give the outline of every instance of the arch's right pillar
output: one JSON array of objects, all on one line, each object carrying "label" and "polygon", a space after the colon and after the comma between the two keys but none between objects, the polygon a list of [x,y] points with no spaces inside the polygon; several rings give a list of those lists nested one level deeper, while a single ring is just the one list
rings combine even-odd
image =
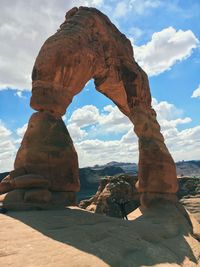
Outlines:
[{"label": "arch's right pillar", "polygon": [[134,130],[137,135],[139,139],[139,167],[137,188],[139,192],[144,193],[166,193],[173,194],[177,192],[178,188],[177,180],[176,169],[174,161],[167,148],[164,142],[164,138],[160,131],[160,127],[157,121],[156,116],[156,112],[150,107],[146,107],[142,105],[138,105],[134,107],[134,111],[132,115],[132,119],[134,124]]}]

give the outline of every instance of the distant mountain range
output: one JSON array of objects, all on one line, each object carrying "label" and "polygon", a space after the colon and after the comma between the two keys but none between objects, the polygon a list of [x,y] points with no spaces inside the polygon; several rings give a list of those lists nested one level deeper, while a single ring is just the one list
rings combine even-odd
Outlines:
[{"label": "distant mountain range", "polygon": [[[196,176],[200,177],[200,160],[192,160],[188,161],[182,161],[176,162],[177,176],[188,176],[193,177],[191,176]],[[137,175],[138,171],[138,165],[135,163],[128,163],[112,161],[104,165],[96,165],[93,167],[88,167],[88,169],[95,170],[103,170],[104,168],[111,167],[116,167],[120,168],[126,173],[132,175]]]},{"label": "distant mountain range", "polygon": [[[95,193],[97,189],[99,184],[99,180],[104,176],[112,176],[125,173],[126,174],[130,175],[137,176],[138,170],[138,165],[134,163],[128,163],[112,161],[104,165],[96,165],[92,167],[90,167],[80,168],[80,174],[81,192],[78,193],[78,197],[82,200],[82,195],[88,194],[88,196],[91,195],[92,190],[94,194]],[[176,163],[177,175],[179,177],[189,176],[190,177],[200,177],[200,161],[192,160],[190,161],[184,161],[178,162]]]},{"label": "distant mountain range", "polygon": [[198,177],[200,177],[200,160],[193,160],[189,161],[181,161],[176,163],[177,175],[180,176]]},{"label": "distant mountain range", "polygon": [[[88,183],[98,183],[99,179],[99,177],[107,176],[111,176],[124,173],[131,175],[137,175],[138,171],[138,165],[135,163],[129,163],[112,161],[104,165],[96,165],[92,167],[90,167],[80,168],[79,173],[80,171],[80,177],[83,181],[87,178]],[[200,160],[192,160],[190,161],[184,161],[176,162],[177,175],[179,176],[200,177]],[[10,172],[3,172],[5,173],[0,173],[0,182],[6,175]]]}]

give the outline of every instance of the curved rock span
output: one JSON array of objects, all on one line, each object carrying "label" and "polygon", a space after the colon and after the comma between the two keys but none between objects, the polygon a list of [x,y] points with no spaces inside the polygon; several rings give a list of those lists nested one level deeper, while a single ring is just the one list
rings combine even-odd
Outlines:
[{"label": "curved rock span", "polygon": [[[1,193],[17,189],[17,194],[23,203],[27,187],[32,189],[33,176],[35,187],[45,190],[49,204],[52,200],[52,193],[59,192],[75,192],[79,190],[78,163],[77,155],[72,141],[64,123],[62,117],[75,95],[79,93],[90,79],[94,79],[96,89],[109,98],[117,105],[121,112],[125,114],[134,125],[134,130],[139,140],[139,169],[137,189],[142,193],[167,193],[174,194],[177,190],[177,180],[174,162],[165,144],[156,117],[156,113],[151,105],[151,95],[147,75],[135,61],[132,47],[130,42],[110,21],[106,16],[96,9],[84,7],[75,7],[66,13],[65,20],[58,31],[46,40],[36,59],[32,74],[32,94],[30,106],[37,111],[31,116],[28,127],[16,157],[14,166],[15,170],[0,184]],[[33,198],[36,203],[40,193],[35,189]],[[41,186],[41,179],[48,181]]]}]

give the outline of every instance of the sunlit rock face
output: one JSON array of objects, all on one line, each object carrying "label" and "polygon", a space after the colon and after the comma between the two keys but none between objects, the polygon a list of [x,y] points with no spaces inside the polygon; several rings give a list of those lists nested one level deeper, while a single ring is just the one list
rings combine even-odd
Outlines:
[{"label": "sunlit rock face", "polygon": [[110,21],[106,16],[96,9],[83,7],[78,8],[74,7],[66,14],[64,22],[56,33],[46,40],[39,53],[33,68],[32,79],[32,94],[30,106],[38,112],[33,114],[29,122],[28,128],[17,155],[15,163],[15,170],[24,169],[26,173],[37,174],[50,181],[49,191],[79,191],[78,170],[78,159],[71,139],[61,117],[66,111],[74,96],[82,90],[87,81],[94,78],[96,89],[112,100],[134,125],[134,130],[139,139],[139,169],[137,190],[142,193],[175,193],[177,189],[177,182],[175,164],[166,146],[157,121],[155,112],[151,106],[151,97],[147,75],[134,60],[133,49],[130,42]]}]

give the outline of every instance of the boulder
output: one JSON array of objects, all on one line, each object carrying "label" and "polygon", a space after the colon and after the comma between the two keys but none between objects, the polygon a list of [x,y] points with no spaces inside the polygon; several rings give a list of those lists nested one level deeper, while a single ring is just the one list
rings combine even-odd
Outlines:
[{"label": "boulder", "polygon": [[139,206],[139,195],[135,188],[135,184],[137,180],[137,177],[129,176],[130,175],[122,175],[111,177],[106,177],[101,179],[100,184],[98,190],[94,196],[89,199],[81,201],[79,204],[79,207],[95,213],[98,213],[103,215],[107,215],[113,217],[119,217],[119,218],[123,217],[120,207],[120,203],[124,203],[127,215],[128,214]]}]

